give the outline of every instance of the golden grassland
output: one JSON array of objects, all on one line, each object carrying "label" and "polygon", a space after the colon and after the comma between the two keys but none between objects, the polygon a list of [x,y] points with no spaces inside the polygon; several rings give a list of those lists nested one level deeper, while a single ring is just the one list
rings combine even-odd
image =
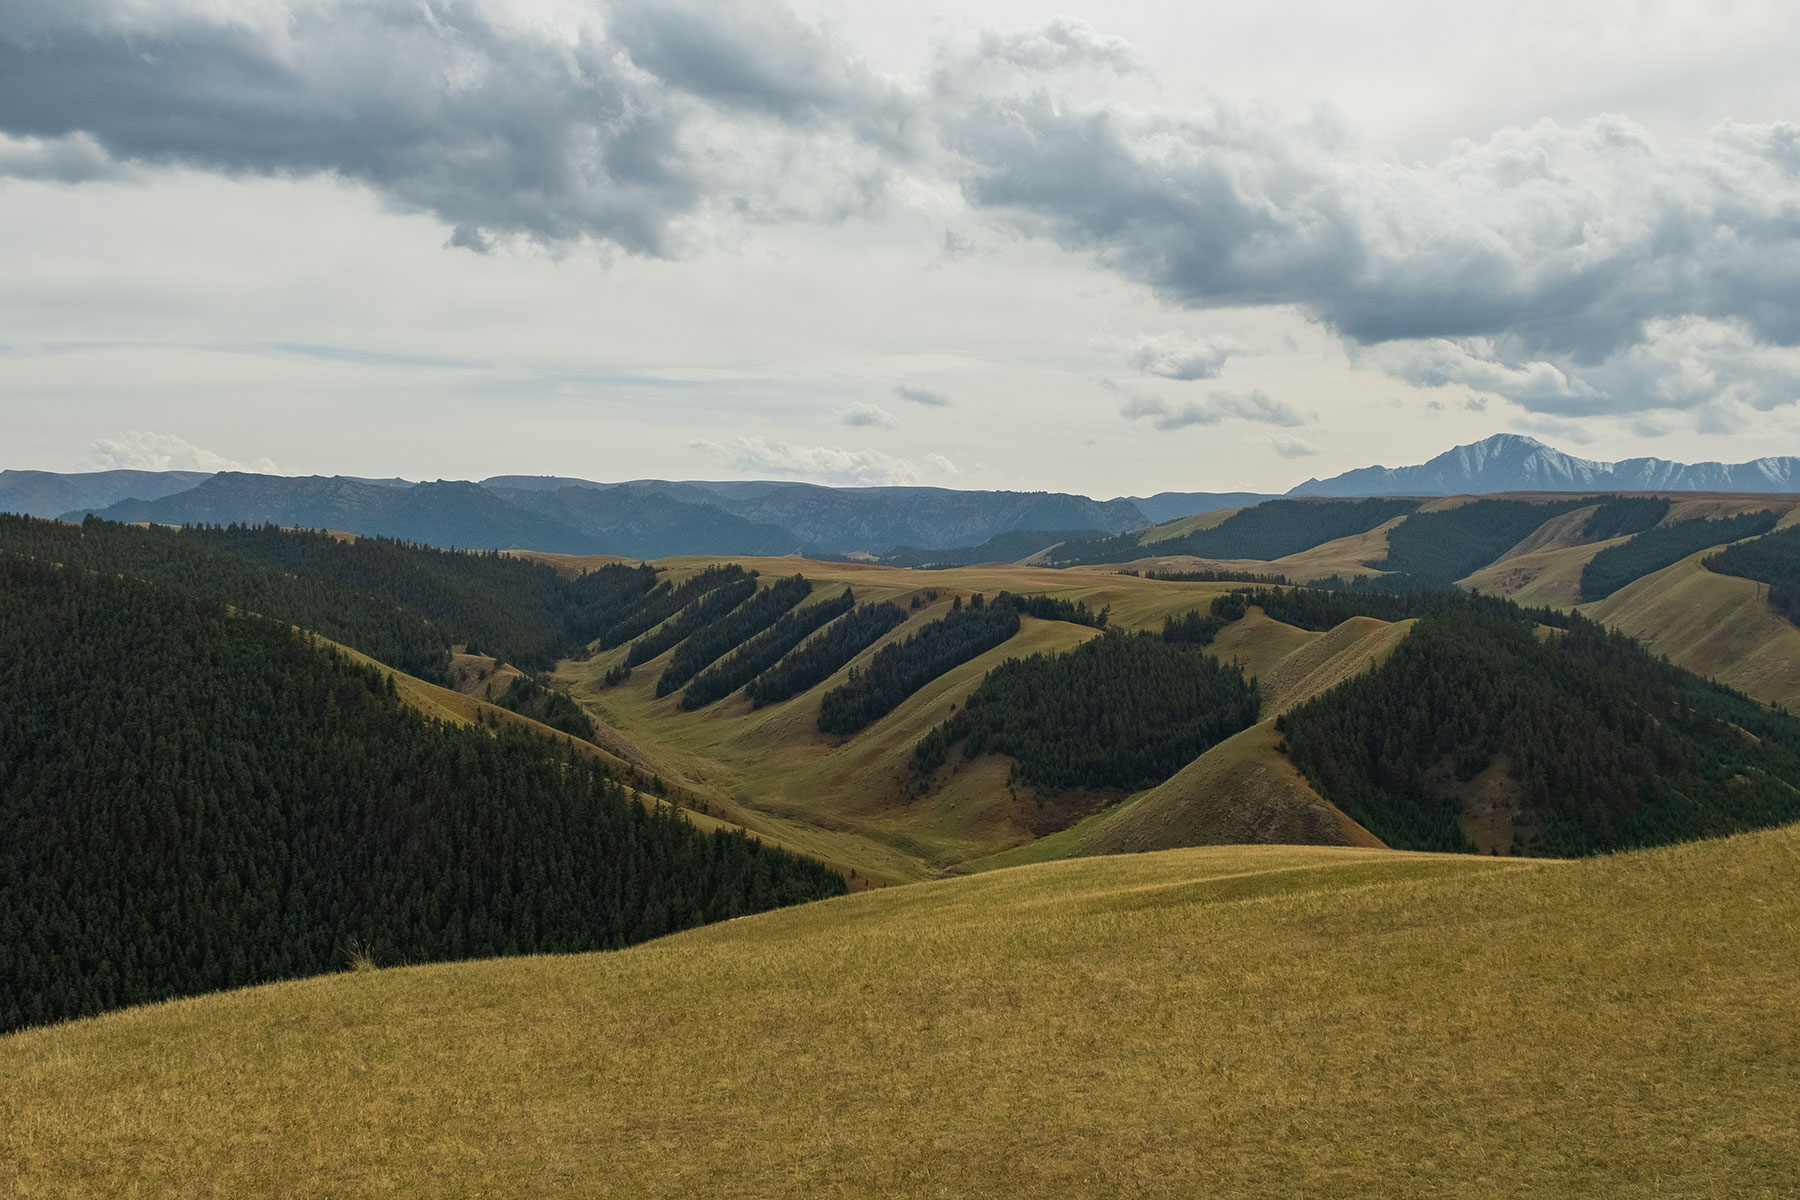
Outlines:
[{"label": "golden grassland", "polygon": [[17,1197],[707,1196],[1242,1197],[1791,1197],[1800,1174],[1800,833],[1792,829],[1571,863],[1320,848],[1230,847],[1075,860],[857,895],[693,931],[623,952],[364,971],[176,1002],[0,1038],[0,1192]]},{"label": "golden grassland", "polygon": [[1767,604],[1767,584],[1709,571],[1700,563],[1714,551],[1708,549],[1636,581],[1603,600],[1581,607],[1583,614],[1633,636],[1686,669],[1721,681],[1762,701],[1800,707],[1800,630]]},{"label": "golden grassland", "polygon": [[1180,518],[1154,525],[1138,532],[1136,536],[1140,544],[1147,546],[1158,541],[1163,541],[1214,528],[1242,510],[1242,506],[1235,508],[1227,508]]}]

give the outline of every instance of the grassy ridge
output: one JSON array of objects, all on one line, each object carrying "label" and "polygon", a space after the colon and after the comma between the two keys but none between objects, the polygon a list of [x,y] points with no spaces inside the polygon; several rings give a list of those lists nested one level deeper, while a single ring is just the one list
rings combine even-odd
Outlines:
[{"label": "grassy ridge", "polygon": [[0,1189],[23,1198],[69,1194],[345,1196],[391,1192],[494,1197],[745,1195],[1580,1198],[1626,1196],[1775,1200],[1800,1176],[1800,1029],[1790,1009],[1800,982],[1800,833],[1782,831],[1566,864],[1283,847],[1225,848],[1076,861],[851,897],[679,935],[623,953],[379,971],[215,996],[0,1040]]}]

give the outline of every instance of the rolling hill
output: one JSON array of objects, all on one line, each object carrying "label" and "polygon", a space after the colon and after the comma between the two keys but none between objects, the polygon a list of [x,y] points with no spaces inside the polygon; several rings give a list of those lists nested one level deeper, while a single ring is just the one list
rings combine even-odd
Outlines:
[{"label": "rolling hill", "polygon": [[1628,1195],[1777,1199],[1800,1177],[1800,1042],[1790,1005],[1800,981],[1800,834],[1788,829],[1571,863],[1320,848],[1228,847],[1070,861],[853,896],[695,930],[626,951],[355,972],[159,1005],[0,1038],[0,1189],[24,1199],[72,1194],[345,1196],[403,1192],[496,1197],[762,1195],[1565,1197]]}]

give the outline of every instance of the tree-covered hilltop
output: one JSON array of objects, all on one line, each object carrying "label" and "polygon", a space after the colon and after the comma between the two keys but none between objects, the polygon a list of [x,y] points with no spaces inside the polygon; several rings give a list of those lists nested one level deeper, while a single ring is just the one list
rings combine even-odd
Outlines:
[{"label": "tree-covered hilltop", "polygon": [[743,687],[771,668],[816,630],[850,612],[854,606],[853,590],[847,586],[840,595],[798,608],[784,615],[766,630],[747,641],[730,654],[702,671],[686,686],[681,702],[683,709],[690,711],[712,703]]},{"label": "tree-covered hilltop", "polygon": [[874,655],[866,670],[852,670],[846,683],[822,696],[818,727],[824,733],[853,734],[898,707],[905,699],[947,671],[1007,641],[1020,629],[1020,613],[1012,603],[987,604],[979,593],[965,607],[958,598],[951,613],[922,627],[904,640],[887,645]]},{"label": "tree-covered hilltop", "polygon": [[1062,566],[1129,561],[1150,556],[1189,555],[1202,558],[1271,560],[1311,549],[1327,542],[1368,532],[1392,518],[1415,511],[1420,501],[1400,499],[1371,499],[1363,500],[1273,500],[1242,509],[1214,527],[1142,545],[1133,534],[1059,545],[1048,556],[1053,565]]},{"label": "tree-covered hilltop", "polygon": [[1765,510],[1718,519],[1694,519],[1640,532],[1629,541],[1600,551],[1582,570],[1580,592],[1583,602],[1604,599],[1631,583],[1705,549],[1767,533],[1778,523],[1776,513]]},{"label": "tree-covered hilltop", "polygon": [[591,760],[559,742],[515,731],[444,726],[402,707],[385,676],[321,648],[284,623],[228,614],[224,603],[132,579],[0,554],[0,1029],[76,1017],[124,1005],[340,969],[353,951],[389,963],[616,947],[701,923],[845,891],[843,879],[827,868],[737,835],[700,833],[677,814],[647,811]]},{"label": "tree-covered hilltop", "polygon": [[828,679],[863,651],[909,618],[906,611],[890,601],[861,606],[832,622],[817,635],[803,642],[747,684],[746,694],[756,708],[783,701],[807,691]]},{"label": "tree-covered hilltop", "polygon": [[1011,777],[1045,794],[1076,787],[1133,790],[1161,783],[1212,746],[1255,723],[1261,701],[1255,683],[1246,680],[1241,667],[1224,665],[1191,641],[1114,630],[1063,654],[1037,654],[1007,661],[992,670],[959,711],[931,731],[915,748],[913,769],[926,777],[942,765],[958,742],[967,760],[991,753],[1013,758]]},{"label": "tree-covered hilltop", "polygon": [[1517,853],[1580,855],[1728,833],[1800,819],[1800,722],[1670,666],[1630,639],[1575,615],[1564,632],[1539,637],[1535,622],[1520,611],[1447,603],[1428,610],[1386,663],[1289,712],[1281,721],[1287,754],[1323,795],[1396,849],[1465,850],[1474,848],[1460,823],[1460,787],[1492,767],[1504,772],[1493,784],[1517,814],[1510,824]]},{"label": "tree-covered hilltop", "polygon": [[322,533],[253,527],[171,529],[122,525],[91,518],[79,525],[0,514],[0,550],[86,570],[130,575],[307,628],[423,679],[445,682],[451,646],[462,642],[527,669],[546,669],[556,658],[572,654],[653,586],[656,574],[647,567],[608,566],[571,580],[540,563],[492,553],[447,551],[372,538],[348,542]]},{"label": "tree-covered hilltop", "polygon": [[814,585],[802,573],[777,580],[736,607],[688,636],[676,648],[656,685],[656,696],[661,697],[680,689],[704,669],[751,638],[765,631],[811,594]]},{"label": "tree-covered hilltop", "polygon": [[1770,584],[1768,599],[1772,607],[1796,624],[1800,624],[1800,527],[1792,527],[1746,542],[1731,546],[1702,561],[1705,567],[1717,573],[1738,576]]}]

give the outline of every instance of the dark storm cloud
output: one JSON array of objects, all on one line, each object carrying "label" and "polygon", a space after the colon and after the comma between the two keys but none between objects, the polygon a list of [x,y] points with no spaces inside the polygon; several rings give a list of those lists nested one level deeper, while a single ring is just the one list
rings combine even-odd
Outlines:
[{"label": "dark storm cloud", "polygon": [[[897,116],[882,120],[878,85],[796,22],[756,25],[741,8],[704,23],[687,10],[624,5],[611,14],[617,29],[568,37],[501,26],[468,2],[298,5],[275,30],[179,12],[154,20],[122,16],[109,23],[94,4],[60,22],[42,12],[0,18],[0,130],[37,140],[86,136],[113,160],[261,175],[334,174],[367,184],[399,208],[431,212],[454,228],[451,245],[484,250],[492,233],[520,234],[551,244],[598,237],[640,254],[671,253],[671,225],[709,205],[753,211],[770,173],[738,156],[708,138],[709,124],[768,115],[777,125],[802,122],[852,142],[877,132],[894,145]],[[854,114],[859,131],[845,129],[839,113]]]}]

